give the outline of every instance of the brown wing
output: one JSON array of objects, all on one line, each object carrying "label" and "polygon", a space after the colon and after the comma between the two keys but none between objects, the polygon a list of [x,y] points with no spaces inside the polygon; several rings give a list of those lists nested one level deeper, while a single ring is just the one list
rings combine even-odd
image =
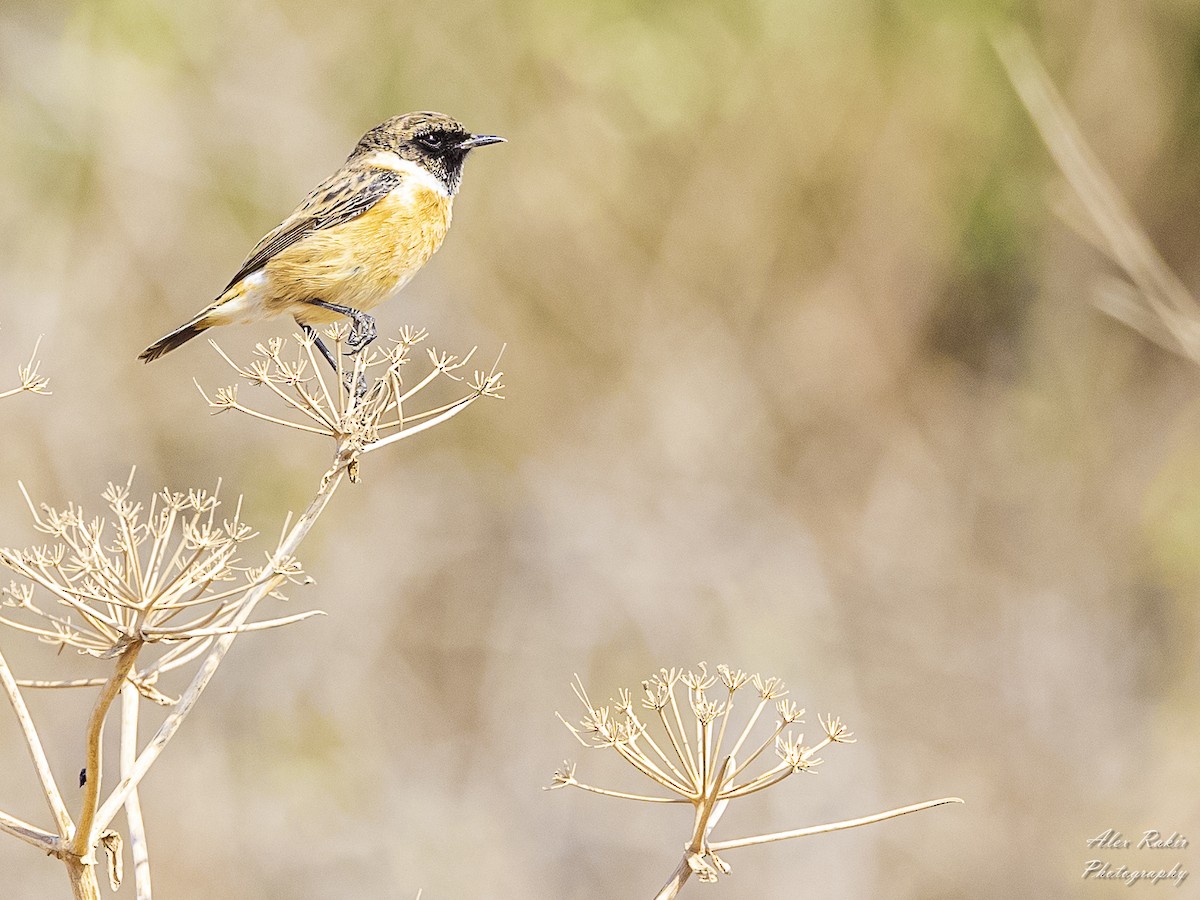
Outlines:
[{"label": "brown wing", "polygon": [[247,276],[263,268],[272,257],[316,231],[337,226],[351,220],[364,213],[386,196],[401,183],[403,175],[395,170],[375,168],[344,169],[318,185],[286,220],[261,240],[226,287],[226,291]]}]

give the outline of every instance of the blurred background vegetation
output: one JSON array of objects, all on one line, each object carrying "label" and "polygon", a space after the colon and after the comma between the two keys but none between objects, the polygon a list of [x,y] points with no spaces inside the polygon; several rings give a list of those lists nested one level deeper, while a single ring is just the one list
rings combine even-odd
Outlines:
[{"label": "blurred background vegetation", "polygon": [[[0,351],[13,371],[40,335],[54,397],[8,400],[0,456],[0,544],[35,542],[15,482],[50,502],[89,501],[136,463],[141,491],[223,482],[266,536],[310,497],[329,451],[323,442],[208,413],[192,383],[227,384],[228,370],[202,341],[145,368],[136,353],[215,296],[253,243],[344,158],[362,131],[391,114],[429,107],[511,140],[470,159],[447,245],[399,299],[379,310],[381,331],[422,324],[443,349],[505,352],[507,397],[364,463],[365,484],[345,488],[302,551],[316,585],[293,592],[295,608],[323,607],[330,618],[243,641],[142,790],[157,888],[165,898],[548,897],[647,897],[670,873],[690,824],[689,812],[539,790],[565,754],[609,784],[607,754],[582,754],[552,715],[575,712],[567,685],[574,671],[601,698],[665,665],[721,662],[784,677],[801,706],[842,715],[861,741],[827,755],[818,778],[796,780],[722,821],[723,836],[804,826],[952,793],[969,803],[877,827],[730,854],[735,872],[705,896],[893,898],[1127,897],[1126,888],[1081,882],[1087,840],[1105,829],[1178,831],[1200,839],[1196,647],[1200,582],[1200,371],[1093,311],[1092,289],[1109,264],[1050,212],[1061,183],[987,42],[986,27],[1011,20],[1026,27],[1093,145],[1170,263],[1200,289],[1200,9],[1188,0],[786,0],[449,3],[116,0],[5,0],[0,16]],[[65,896],[60,868],[7,839],[0,842],[1,894],[17,899]],[[86,696],[31,697],[60,774],[78,768]],[[8,811],[41,823],[45,813],[9,715],[0,710],[0,798]],[[25,677],[60,671],[48,650],[3,636],[6,655]],[[220,334],[235,358],[290,326],[279,321]],[[1196,851],[1113,861],[1198,867]]]}]

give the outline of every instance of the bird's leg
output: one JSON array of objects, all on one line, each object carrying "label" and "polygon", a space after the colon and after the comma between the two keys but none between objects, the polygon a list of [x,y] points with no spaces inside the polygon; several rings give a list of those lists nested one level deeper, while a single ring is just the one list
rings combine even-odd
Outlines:
[{"label": "bird's leg", "polygon": [[350,355],[358,353],[376,339],[377,335],[376,323],[373,317],[361,311],[354,308],[317,299],[308,299],[307,303],[348,317],[353,323],[351,331],[348,337],[347,344],[351,351]]},{"label": "bird's leg", "polygon": [[317,349],[333,369],[336,373],[338,367],[335,357],[321,339],[313,327],[301,322],[297,321],[298,324],[305,336],[312,340]]},{"label": "bird's leg", "polygon": [[[314,344],[336,374],[338,370],[338,364],[335,357],[311,326],[298,322],[303,333],[314,342]],[[361,400],[365,395],[367,387],[365,375],[360,373],[356,384],[353,388],[357,399]],[[343,377],[347,390],[351,389],[350,381],[353,377],[353,372],[344,372]]]}]

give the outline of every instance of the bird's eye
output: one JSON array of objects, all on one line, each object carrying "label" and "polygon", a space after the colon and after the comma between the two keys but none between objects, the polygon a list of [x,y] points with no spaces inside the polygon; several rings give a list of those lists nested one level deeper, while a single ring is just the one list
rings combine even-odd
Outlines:
[{"label": "bird's eye", "polygon": [[441,138],[434,134],[419,135],[415,140],[424,148],[437,153],[443,149],[443,142]]}]

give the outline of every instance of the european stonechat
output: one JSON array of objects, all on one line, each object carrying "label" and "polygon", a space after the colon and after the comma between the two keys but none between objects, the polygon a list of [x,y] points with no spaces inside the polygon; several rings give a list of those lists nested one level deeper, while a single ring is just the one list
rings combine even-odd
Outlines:
[{"label": "european stonechat", "polygon": [[407,283],[440,246],[450,225],[453,199],[460,185],[465,157],[473,148],[505,141],[499,136],[473,134],[452,118],[433,112],[417,112],[391,118],[365,133],[343,166],[333,175],[318,185],[284,222],[264,236],[217,299],[191,319],[144,350],[138,358],[150,362],[214,326],[257,321],[283,314],[291,315],[335,369],[336,361],[312,328],[347,316],[353,324],[347,343],[356,352],[376,337],[375,320],[366,313]]}]

